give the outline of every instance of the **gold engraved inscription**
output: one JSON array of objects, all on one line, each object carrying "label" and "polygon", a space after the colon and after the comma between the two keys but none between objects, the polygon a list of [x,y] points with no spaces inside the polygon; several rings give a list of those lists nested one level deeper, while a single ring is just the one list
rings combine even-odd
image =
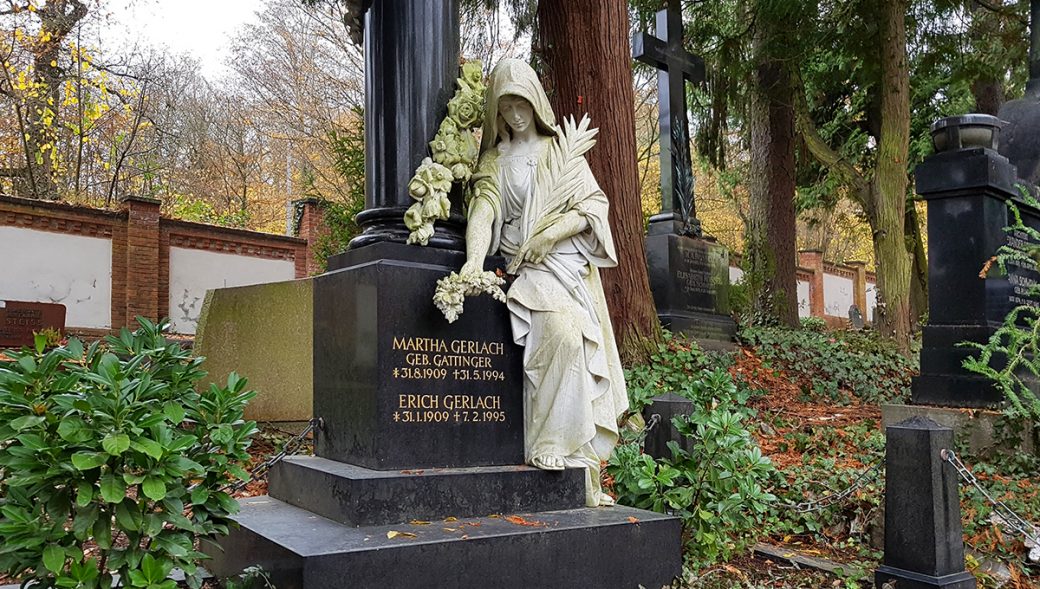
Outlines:
[{"label": "gold engraved inscription", "polygon": [[502,408],[501,395],[479,395],[475,396],[456,394],[399,394],[398,405],[392,416],[393,422],[404,423],[497,423],[506,422],[507,414]]},{"label": "gold engraved inscription", "polygon": [[425,337],[393,336],[391,351],[402,353],[399,357],[398,364],[392,368],[392,376],[396,379],[427,380],[463,380],[486,381],[505,380],[504,371],[495,368],[494,360],[505,355],[505,346],[504,342],[459,339],[451,340]]}]

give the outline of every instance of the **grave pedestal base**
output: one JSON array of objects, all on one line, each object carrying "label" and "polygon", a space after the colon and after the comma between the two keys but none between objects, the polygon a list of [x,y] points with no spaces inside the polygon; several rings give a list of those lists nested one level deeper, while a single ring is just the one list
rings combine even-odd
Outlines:
[{"label": "grave pedestal base", "polygon": [[734,340],[737,326],[729,314],[729,270],[727,250],[721,245],[706,240],[673,234],[651,234],[646,237],[647,259],[649,279],[657,311],[663,326],[675,332],[680,332],[692,337],[713,340],[729,341]]},{"label": "grave pedestal base", "polygon": [[[231,575],[252,564],[262,566],[279,589],[394,588],[443,587],[471,589],[549,589],[583,587],[602,589],[666,586],[681,570],[680,521],[673,517],[623,507],[574,509],[528,514],[517,520],[505,516],[437,520],[421,525],[403,523],[355,528],[340,524],[266,496],[243,499],[241,512],[236,518],[240,526],[221,541],[222,550],[207,565],[216,576]],[[638,546],[639,559],[619,557],[630,552]]]},{"label": "grave pedestal base", "polygon": [[880,588],[893,587],[900,589],[974,589],[977,587],[975,577],[967,571],[938,577],[918,573],[882,565],[875,573],[875,586]]}]

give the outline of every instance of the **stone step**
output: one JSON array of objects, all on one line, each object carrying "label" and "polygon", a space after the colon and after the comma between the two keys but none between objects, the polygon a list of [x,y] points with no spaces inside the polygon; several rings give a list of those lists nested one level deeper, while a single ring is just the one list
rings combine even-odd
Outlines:
[{"label": "stone step", "polygon": [[547,511],[577,508],[585,506],[584,469],[570,469],[560,472],[550,472],[526,466],[482,467],[413,470],[379,471],[314,456],[293,456],[279,462],[269,473],[269,496],[337,522],[354,526],[381,525],[420,519],[481,516],[489,514]]},{"label": "stone step", "polygon": [[490,517],[441,519],[427,523],[398,524],[353,528],[266,496],[241,500],[242,510],[234,517],[240,525],[219,542],[224,549],[205,547],[213,558],[206,566],[217,577],[233,576],[248,566],[258,565],[268,572],[279,589],[453,588],[546,589],[586,587],[600,589],[656,589],[669,584],[681,571],[681,524],[679,518],[625,507],[576,509]]}]

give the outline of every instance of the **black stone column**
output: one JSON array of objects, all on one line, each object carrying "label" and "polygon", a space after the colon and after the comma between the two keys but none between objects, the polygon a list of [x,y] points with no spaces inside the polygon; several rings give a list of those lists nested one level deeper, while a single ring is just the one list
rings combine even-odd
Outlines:
[{"label": "black stone column", "polygon": [[[459,74],[459,47],[458,0],[376,0],[366,12],[364,40],[365,64],[365,137],[366,209],[356,217],[364,232],[350,242],[351,249],[385,241],[404,243],[409,233],[403,222],[404,213],[413,202],[407,192],[407,184],[423,158],[429,156],[429,145],[444,117]],[[437,232],[430,240],[430,246],[464,251],[464,219],[453,213],[452,218],[436,223]]]},{"label": "black stone column", "polygon": [[[988,379],[968,372],[962,367],[963,359],[978,352],[957,344],[966,341],[985,343],[1025,291],[1014,286],[1007,276],[992,276],[981,280],[979,273],[987,262],[1008,239],[1003,229],[1009,225],[1008,201],[1015,201],[1027,223],[1040,222],[1035,209],[1017,199],[1015,167],[993,149],[981,146],[943,151],[926,159],[915,171],[917,193],[927,202],[928,231],[929,319],[923,330],[920,376],[913,380],[912,403],[959,407],[984,407],[999,404],[1004,398]],[[1024,267],[1009,268],[1013,275],[1037,279],[1036,272]]]},{"label": "black stone column", "polygon": [[885,547],[883,565],[876,571],[875,586],[905,589],[975,589],[975,578],[965,570],[962,527],[958,488],[958,475],[954,467],[941,458],[942,449],[952,449],[954,441],[953,431],[926,418],[914,417],[886,429]]}]

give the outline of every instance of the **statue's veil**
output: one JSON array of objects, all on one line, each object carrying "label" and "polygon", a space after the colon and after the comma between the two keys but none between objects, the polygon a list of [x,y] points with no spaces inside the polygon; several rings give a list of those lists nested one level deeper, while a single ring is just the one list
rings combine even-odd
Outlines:
[{"label": "statue's veil", "polygon": [[532,103],[537,130],[542,134],[552,136],[557,135],[555,117],[546,95],[533,69],[522,60],[508,58],[500,61],[492,71],[487,92],[486,107],[482,132],[481,153],[493,147],[502,139],[500,129],[504,126],[499,124],[501,120],[498,110],[498,103],[501,96],[512,95],[521,97]]}]

